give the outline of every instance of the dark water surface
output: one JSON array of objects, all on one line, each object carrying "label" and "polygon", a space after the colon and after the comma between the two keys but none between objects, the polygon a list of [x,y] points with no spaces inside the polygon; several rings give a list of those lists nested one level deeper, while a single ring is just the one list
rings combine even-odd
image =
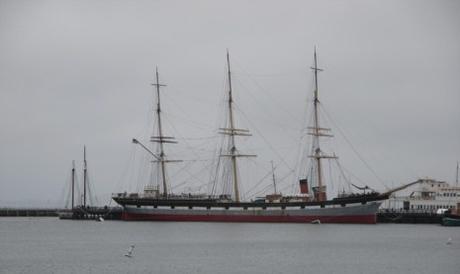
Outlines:
[{"label": "dark water surface", "polygon": [[[0,218],[0,273],[316,273],[451,273],[460,274],[460,227],[444,227],[437,225],[380,224],[376,225],[292,224],[212,223],[131,222],[111,221],[104,222],[60,220],[56,218]],[[135,244],[134,256],[130,258],[123,256],[131,244]],[[452,237],[452,245],[445,244]]]}]

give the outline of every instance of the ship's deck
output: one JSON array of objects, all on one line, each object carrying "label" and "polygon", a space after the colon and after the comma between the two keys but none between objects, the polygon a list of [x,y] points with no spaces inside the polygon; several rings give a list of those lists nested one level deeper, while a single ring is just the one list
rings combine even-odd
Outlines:
[{"label": "ship's deck", "polygon": [[176,199],[136,197],[111,197],[114,201],[123,206],[151,206],[155,207],[159,206],[180,207],[186,207],[225,208],[279,208],[298,207],[302,208],[315,206],[324,207],[328,205],[340,205],[344,206],[348,204],[355,204],[359,203],[364,204],[368,202],[388,199],[388,195],[361,195],[353,197],[340,198],[324,201],[292,202],[248,202],[218,201],[210,199]]}]

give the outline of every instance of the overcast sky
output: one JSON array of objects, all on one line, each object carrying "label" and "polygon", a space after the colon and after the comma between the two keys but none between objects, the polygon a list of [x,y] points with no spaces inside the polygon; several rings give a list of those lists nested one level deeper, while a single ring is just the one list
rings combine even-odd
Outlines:
[{"label": "overcast sky", "polygon": [[[312,86],[313,47],[317,45],[320,67],[325,70],[320,75],[320,101],[334,122],[325,125],[333,128],[337,140],[325,144],[328,151],[333,150],[340,156],[341,164],[366,183],[381,190],[384,186],[348,146],[333,124],[339,126],[355,149],[383,182],[389,186],[407,183],[424,176],[454,182],[456,161],[460,160],[460,14],[460,1],[54,1],[0,1],[0,206],[57,206],[69,177],[72,159],[81,168],[82,148],[86,143],[93,187],[99,196],[107,197],[110,193],[136,187],[127,175],[142,152],[129,142],[132,137],[148,140],[154,98],[152,88],[155,65],[159,67],[161,80],[169,86],[162,90],[167,134],[179,137],[177,157],[205,159],[214,146],[225,88],[225,51],[230,50],[234,74],[234,86],[239,127],[250,128],[254,135],[251,139],[239,140],[241,150],[260,155],[246,166],[243,161],[240,166],[263,169],[245,177],[243,189],[249,190],[270,168],[269,160],[275,160],[280,177],[294,167],[298,154],[301,130],[305,126]],[[171,169],[171,185],[178,184]],[[205,182],[210,175],[200,175]]]}]

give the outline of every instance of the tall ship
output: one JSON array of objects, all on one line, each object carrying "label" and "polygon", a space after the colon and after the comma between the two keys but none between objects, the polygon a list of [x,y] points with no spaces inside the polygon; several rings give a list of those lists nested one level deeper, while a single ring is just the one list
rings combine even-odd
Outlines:
[{"label": "tall ship", "polygon": [[227,112],[225,126],[218,129],[225,139],[219,157],[227,162],[226,175],[231,183],[231,187],[224,188],[228,192],[217,195],[214,192],[210,194],[174,194],[168,188],[166,168],[169,163],[178,161],[166,157],[164,146],[170,143],[176,143],[175,138],[164,135],[162,125],[160,89],[163,85],[159,81],[158,68],[156,72],[156,81],[154,85],[156,92],[156,104],[155,117],[157,125],[155,135],[151,137],[151,141],[157,145],[154,151],[134,138],[132,142],[140,146],[151,155],[152,162],[157,165],[157,183],[147,185],[142,193],[117,193],[112,196],[113,200],[123,207],[122,219],[129,221],[174,221],[227,222],[272,222],[319,223],[353,223],[376,224],[376,214],[383,200],[387,199],[394,190],[390,190],[383,193],[371,191],[366,187],[360,188],[362,192],[358,193],[343,192],[331,199],[327,198],[327,193],[323,163],[325,159],[336,159],[335,155],[326,154],[320,147],[321,139],[325,137],[331,137],[330,129],[320,126],[318,78],[317,54],[315,48],[313,71],[314,75],[313,124],[307,128],[312,139],[310,159],[309,175],[298,180],[298,185],[300,194],[284,195],[276,191],[276,185],[274,180],[275,192],[264,197],[249,201],[242,200],[240,196],[240,184],[238,168],[239,158],[256,156],[242,153],[237,148],[237,137],[251,135],[249,130],[238,128],[234,115],[234,96],[232,88],[232,75],[228,50],[226,55],[227,67],[228,89],[226,96],[226,106]]}]

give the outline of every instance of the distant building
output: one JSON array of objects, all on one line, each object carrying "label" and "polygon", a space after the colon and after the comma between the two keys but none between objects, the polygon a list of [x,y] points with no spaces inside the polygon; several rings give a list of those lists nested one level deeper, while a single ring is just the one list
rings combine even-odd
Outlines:
[{"label": "distant building", "polygon": [[424,179],[419,179],[417,184],[403,191],[395,193],[392,197],[383,204],[381,208],[400,210],[407,210],[426,211],[435,212],[441,209],[455,209],[460,201],[460,186],[452,186],[446,182],[433,180],[435,179],[426,178]]}]

